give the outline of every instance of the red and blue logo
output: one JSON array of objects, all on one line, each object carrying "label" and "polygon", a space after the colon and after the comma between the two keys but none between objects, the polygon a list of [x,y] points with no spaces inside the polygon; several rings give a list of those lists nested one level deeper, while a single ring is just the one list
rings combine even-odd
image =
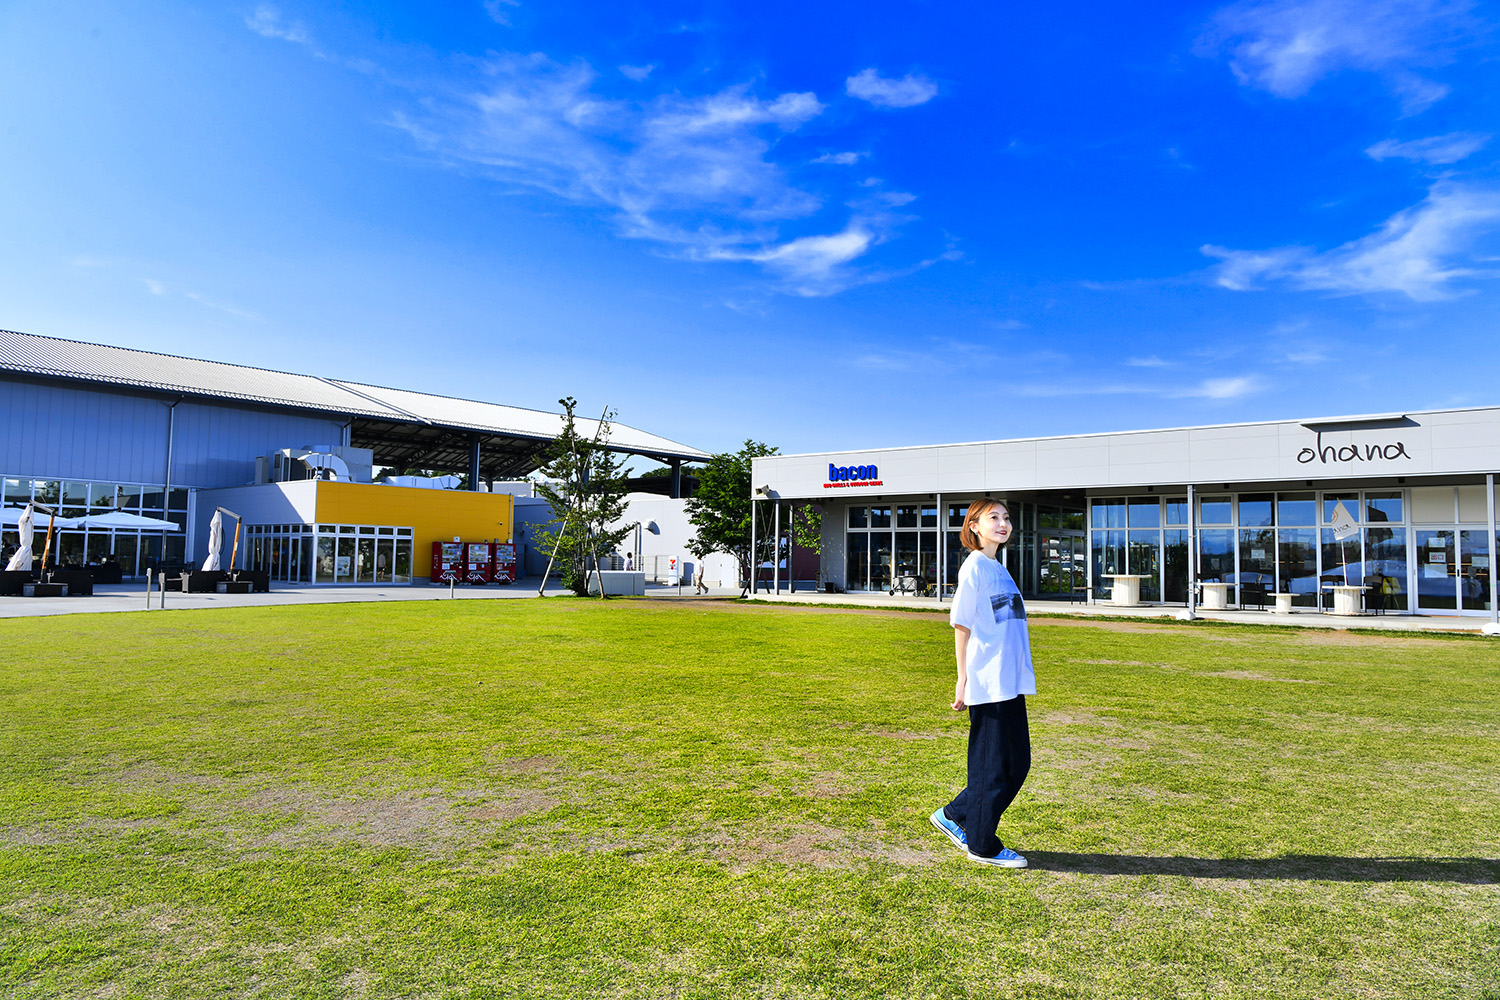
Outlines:
[{"label": "red and blue logo", "polygon": [[883,485],[876,465],[838,466],[830,463],[828,467],[828,477],[823,488],[841,488],[875,486]]}]

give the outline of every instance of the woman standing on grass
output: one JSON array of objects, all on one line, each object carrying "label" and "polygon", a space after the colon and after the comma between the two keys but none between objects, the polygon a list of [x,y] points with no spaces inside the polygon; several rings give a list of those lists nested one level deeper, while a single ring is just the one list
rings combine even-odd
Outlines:
[{"label": "woman standing on grass", "polygon": [[952,710],[969,709],[970,721],[967,756],[967,785],[949,804],[931,814],[930,821],[976,862],[1014,868],[1026,868],[1027,860],[1003,844],[996,832],[1001,816],[1014,799],[1029,770],[1031,757],[1025,695],[1036,693],[1025,608],[1018,587],[998,557],[1013,531],[1007,508],[996,500],[982,499],[970,504],[963,523],[960,542],[971,552],[962,565],[950,615],[955,637],[957,677]]}]

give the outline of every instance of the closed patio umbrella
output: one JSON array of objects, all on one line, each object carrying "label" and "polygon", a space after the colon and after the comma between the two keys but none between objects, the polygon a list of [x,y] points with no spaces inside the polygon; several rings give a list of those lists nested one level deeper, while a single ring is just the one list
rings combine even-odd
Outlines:
[{"label": "closed patio umbrella", "polygon": [[204,571],[216,571],[220,569],[220,559],[223,540],[223,517],[221,512],[216,511],[209,525],[208,554],[202,566]]},{"label": "closed patio umbrella", "polygon": [[30,504],[19,515],[16,522],[19,533],[19,548],[6,565],[6,571],[27,571],[31,569],[33,558],[32,548],[34,537],[33,511]]}]

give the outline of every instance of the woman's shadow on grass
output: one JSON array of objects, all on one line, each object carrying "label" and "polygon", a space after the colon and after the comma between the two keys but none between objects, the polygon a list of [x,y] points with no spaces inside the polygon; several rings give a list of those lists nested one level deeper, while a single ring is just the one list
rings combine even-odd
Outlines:
[{"label": "woman's shadow on grass", "polygon": [[1268,880],[1312,880],[1346,882],[1449,882],[1487,885],[1500,884],[1500,859],[1474,858],[1367,858],[1312,855],[1291,855],[1261,859],[1219,859],[1191,857],[1069,853],[1026,850],[1031,869],[1062,872],[1115,875],[1163,875],[1213,879]]}]

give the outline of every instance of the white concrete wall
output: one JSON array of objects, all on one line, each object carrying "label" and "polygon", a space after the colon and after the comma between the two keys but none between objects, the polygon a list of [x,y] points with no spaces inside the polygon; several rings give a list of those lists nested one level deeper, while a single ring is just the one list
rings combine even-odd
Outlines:
[{"label": "white concrete wall", "polygon": [[[688,518],[684,499],[675,499],[647,493],[631,493],[627,498],[629,505],[626,517],[617,526],[642,522],[656,522],[661,534],[653,534],[643,528],[640,537],[641,550],[637,566],[648,573],[648,583],[657,557],[677,557],[689,573],[696,570],[696,559],[688,552],[687,543],[696,533]],[[732,556],[716,553],[705,559],[705,579],[709,586],[726,588],[738,586],[738,567]],[[620,555],[635,551],[636,537],[634,531],[617,546]],[[691,584],[691,576],[685,576],[684,580]]]},{"label": "white concrete wall", "polygon": [[[1403,423],[1319,429],[1330,420],[1286,421],[890,449],[757,458],[753,463],[753,481],[769,484],[778,497],[851,501],[863,496],[1074,488],[1104,489],[1152,484],[1291,482],[1311,480],[1484,473],[1500,470],[1500,407],[1409,413]],[[876,465],[880,479],[870,483],[829,483],[828,466]]]}]

